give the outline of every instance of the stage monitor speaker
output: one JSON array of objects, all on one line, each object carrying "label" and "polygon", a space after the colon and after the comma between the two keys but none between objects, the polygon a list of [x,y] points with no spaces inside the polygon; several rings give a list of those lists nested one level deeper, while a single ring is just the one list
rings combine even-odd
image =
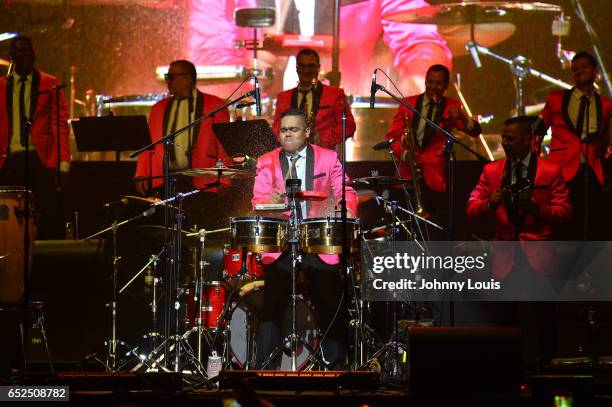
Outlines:
[{"label": "stage monitor speaker", "polygon": [[433,394],[430,392],[443,392],[449,395],[493,395],[506,394],[510,396],[518,395],[520,389],[521,369],[521,332],[518,328],[424,327],[410,327],[408,332],[409,387],[411,394]]}]

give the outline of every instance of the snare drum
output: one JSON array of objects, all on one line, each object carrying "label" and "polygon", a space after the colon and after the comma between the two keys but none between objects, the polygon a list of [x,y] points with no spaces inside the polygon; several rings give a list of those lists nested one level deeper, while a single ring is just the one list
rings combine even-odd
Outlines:
[{"label": "snare drum", "polygon": [[[25,259],[24,246],[24,236],[26,228],[25,221],[24,202],[27,191],[22,187],[8,187],[0,186],[0,303],[15,303],[21,300],[24,289],[24,263]],[[29,201],[31,215],[27,226],[29,233],[29,258],[31,267],[32,251],[35,237],[34,214],[34,204],[31,191],[29,194],[30,202]]]},{"label": "snare drum", "polygon": [[269,252],[283,252],[287,246],[288,222],[284,220],[275,218],[255,216],[256,217],[240,217],[230,218],[230,228],[231,248],[235,250],[242,250],[243,248],[254,253]]},{"label": "snare drum", "polygon": [[[329,217],[324,218],[312,218],[303,220],[299,225],[299,241],[302,251],[306,253],[325,254],[338,254],[342,253],[342,235],[343,227],[341,218]],[[347,225],[348,231],[347,235],[350,252],[354,253],[359,250],[359,224],[358,220],[352,219],[347,219]]]},{"label": "snare drum", "polygon": [[[202,320],[202,327],[210,329],[216,329],[218,324],[218,320],[221,316],[224,308],[226,297],[226,290],[223,284],[217,281],[213,281],[203,286],[202,293],[202,303],[200,307],[199,306]],[[199,299],[192,287],[186,291],[188,297],[187,306],[187,311],[189,319],[189,323],[191,327],[195,327],[198,316],[196,303],[198,305]]]}]

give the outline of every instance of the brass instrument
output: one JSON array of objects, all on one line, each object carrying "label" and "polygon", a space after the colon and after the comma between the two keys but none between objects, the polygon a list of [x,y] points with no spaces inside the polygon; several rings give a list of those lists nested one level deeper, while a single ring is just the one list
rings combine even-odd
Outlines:
[{"label": "brass instrument", "polygon": [[401,156],[400,160],[408,163],[412,177],[415,201],[415,213],[422,217],[425,213],[425,209],[422,200],[421,181],[423,176],[422,175],[420,164],[416,159],[415,141],[412,132],[412,125],[410,117],[407,113],[405,119],[405,129],[402,138],[402,142],[405,143],[406,151]]}]

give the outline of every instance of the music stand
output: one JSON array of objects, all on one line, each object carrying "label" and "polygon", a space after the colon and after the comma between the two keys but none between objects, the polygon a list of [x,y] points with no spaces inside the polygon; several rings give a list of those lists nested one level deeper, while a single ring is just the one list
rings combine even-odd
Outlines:
[{"label": "music stand", "polygon": [[78,150],[82,152],[103,151],[115,151],[116,155],[116,162],[120,162],[120,152],[137,150],[144,145],[150,144],[150,137],[146,117],[144,116],[105,116],[101,117],[82,117],[71,121],[74,132]]},{"label": "music stand", "polygon": [[279,143],[274,135],[270,126],[266,120],[262,119],[232,122],[230,123],[221,123],[213,124],[212,128],[219,141],[229,156],[246,155],[256,158],[278,147]]}]

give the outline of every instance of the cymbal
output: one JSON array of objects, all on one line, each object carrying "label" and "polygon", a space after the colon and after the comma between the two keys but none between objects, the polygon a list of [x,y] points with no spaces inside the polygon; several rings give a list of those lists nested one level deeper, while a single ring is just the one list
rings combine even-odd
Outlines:
[{"label": "cymbal", "polygon": [[9,66],[10,62],[1,58],[0,59],[0,66]]},{"label": "cymbal", "polygon": [[365,188],[370,188],[385,187],[406,184],[411,181],[407,179],[403,179],[389,176],[377,176],[375,177],[366,177],[353,179],[350,183],[353,186]]},{"label": "cymbal", "polygon": [[447,3],[406,10],[385,17],[389,20],[399,22],[427,24],[448,25],[486,23],[505,22],[512,21],[513,13],[526,12],[552,12],[559,13],[563,10],[560,6],[552,4],[540,2],[528,2],[479,1],[470,0],[458,3]]},{"label": "cymbal", "polygon": [[155,204],[162,201],[162,200],[156,197],[147,197],[135,196],[127,195],[122,198],[129,200],[127,201],[129,202],[140,203],[149,205],[151,204]]},{"label": "cymbal", "polygon": [[375,191],[368,189],[362,189],[357,191],[356,190],[358,197],[358,203],[360,204],[369,201],[374,198],[375,194],[376,195]]},{"label": "cymbal", "polygon": [[[483,46],[490,47],[502,42],[511,37],[516,32],[516,25],[510,22],[499,22],[497,23],[478,23],[474,24],[474,41]],[[468,54],[465,45],[471,39],[470,24],[458,24],[454,25],[438,25],[438,33],[443,37],[452,53],[455,57]]]},{"label": "cymbal", "polygon": [[242,179],[253,178],[254,174],[250,172],[245,170],[232,168],[223,166],[225,167],[196,168],[180,171],[176,173],[186,176],[193,177],[200,177],[213,178],[217,177],[235,179]]}]

